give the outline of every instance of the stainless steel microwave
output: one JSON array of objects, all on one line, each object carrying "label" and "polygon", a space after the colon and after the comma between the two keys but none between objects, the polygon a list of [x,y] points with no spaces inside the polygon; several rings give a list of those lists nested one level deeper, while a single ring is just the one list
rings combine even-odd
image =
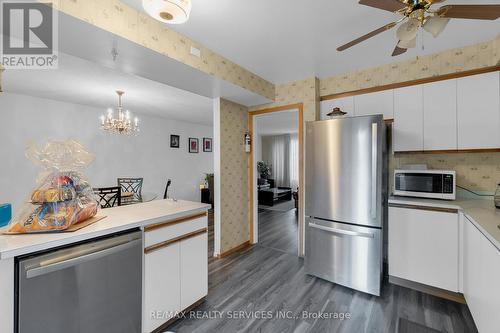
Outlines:
[{"label": "stainless steel microwave", "polygon": [[447,170],[394,170],[394,195],[403,196],[428,198],[450,200],[455,200],[456,196],[456,172]]}]

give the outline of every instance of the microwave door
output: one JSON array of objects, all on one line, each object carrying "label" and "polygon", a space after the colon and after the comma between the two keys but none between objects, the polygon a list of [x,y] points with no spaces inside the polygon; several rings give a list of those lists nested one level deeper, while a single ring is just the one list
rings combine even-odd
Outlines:
[{"label": "microwave door", "polygon": [[307,123],[306,130],[306,215],[333,221],[376,227],[381,227],[381,192],[382,174],[381,170],[382,156],[382,116],[374,116],[345,118]]}]

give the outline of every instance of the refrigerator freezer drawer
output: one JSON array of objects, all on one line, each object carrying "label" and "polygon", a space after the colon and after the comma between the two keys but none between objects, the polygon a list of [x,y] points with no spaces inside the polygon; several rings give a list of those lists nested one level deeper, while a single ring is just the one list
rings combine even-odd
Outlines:
[{"label": "refrigerator freezer drawer", "polygon": [[374,295],[380,296],[382,264],[382,229],[363,227],[311,218],[307,218],[306,231],[306,252],[305,263],[307,273],[338,284]]}]

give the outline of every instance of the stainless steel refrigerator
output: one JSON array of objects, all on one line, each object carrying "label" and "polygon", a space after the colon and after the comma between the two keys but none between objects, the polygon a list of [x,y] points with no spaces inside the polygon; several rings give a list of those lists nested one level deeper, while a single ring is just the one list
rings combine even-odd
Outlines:
[{"label": "stainless steel refrigerator", "polygon": [[386,187],[387,177],[382,177],[385,166],[385,127],[382,115],[345,117],[322,121],[308,122],[306,126],[306,176],[305,191],[306,241],[305,262],[307,273],[341,285],[375,295],[380,295],[382,273],[383,221],[385,200],[383,191]]}]

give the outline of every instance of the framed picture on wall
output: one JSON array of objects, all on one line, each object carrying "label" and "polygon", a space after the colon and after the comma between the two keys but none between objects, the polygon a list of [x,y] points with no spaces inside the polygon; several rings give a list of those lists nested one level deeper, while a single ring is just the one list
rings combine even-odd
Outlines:
[{"label": "framed picture on wall", "polygon": [[170,135],[170,147],[173,148],[180,148],[180,136],[178,135]]},{"label": "framed picture on wall", "polygon": [[196,138],[189,138],[189,153],[199,153],[199,140]]},{"label": "framed picture on wall", "polygon": [[203,138],[203,151],[206,152],[212,152],[212,138]]}]

